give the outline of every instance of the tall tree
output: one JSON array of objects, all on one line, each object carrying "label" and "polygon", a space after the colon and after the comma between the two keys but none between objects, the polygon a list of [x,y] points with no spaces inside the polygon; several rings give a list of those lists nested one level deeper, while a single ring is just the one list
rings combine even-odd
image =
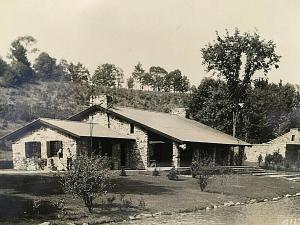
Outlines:
[{"label": "tall tree", "polygon": [[84,65],[79,62],[76,65],[72,63],[71,63],[68,65],[68,69],[69,73],[68,72],[69,77],[68,80],[77,83],[75,82],[79,83],[82,82],[86,83],[88,82],[90,78],[90,74],[88,70]]},{"label": "tall tree", "polygon": [[189,102],[187,112],[189,117],[208,125],[224,132],[229,133],[231,132],[232,120],[229,113],[232,109],[232,105],[229,99],[229,92],[227,84],[221,80],[215,80],[210,78],[203,79],[198,88],[193,91]]},{"label": "tall tree", "polygon": [[32,80],[34,76],[34,72],[32,68],[31,69],[31,64],[28,58],[28,53],[32,53],[37,51],[37,49],[32,47],[36,42],[36,40],[31,36],[22,36],[24,37],[20,37],[11,43],[10,52],[8,56],[12,61],[11,64],[11,69],[9,73],[7,75],[5,79],[7,84],[16,85]]},{"label": "tall tree", "polygon": [[58,75],[57,72],[58,69],[56,63],[56,59],[51,57],[48,53],[44,52],[43,52],[39,54],[39,56],[35,59],[35,63],[33,66],[37,75],[38,78],[44,80],[56,80]]},{"label": "tall tree", "polygon": [[[250,86],[252,77],[256,72],[261,70],[266,75],[273,67],[278,68],[278,63],[281,57],[275,53],[276,44],[272,41],[267,41],[261,38],[258,32],[241,34],[237,28],[232,36],[227,30],[226,33],[222,38],[217,32],[217,39],[213,44],[209,43],[206,47],[202,49],[203,64],[205,65],[208,72],[211,71],[221,77],[225,78],[229,89],[230,96],[233,106],[233,134],[235,137],[235,130],[237,118],[239,110],[239,103],[245,101],[245,96],[247,88]],[[244,69],[241,71],[242,61],[242,56],[245,55]]]},{"label": "tall tree", "polygon": [[165,76],[169,73],[166,70],[161,67],[157,66],[151,66],[149,70],[149,74],[151,75],[152,79],[152,86],[153,90],[161,91],[163,89],[165,81]]},{"label": "tall tree", "polygon": [[109,87],[115,87],[118,82],[117,77],[121,75],[121,77],[123,77],[123,73],[121,72],[119,68],[118,68],[113,64],[105,63],[107,64],[103,64],[97,67],[92,78],[92,81],[94,85],[104,86]]},{"label": "tall tree", "polygon": [[137,81],[138,81],[138,82],[140,85],[140,89],[143,89],[143,83],[144,83],[143,81],[145,73],[145,70],[143,68],[141,63],[139,61],[138,63],[135,67],[133,72],[132,73],[132,78]]}]

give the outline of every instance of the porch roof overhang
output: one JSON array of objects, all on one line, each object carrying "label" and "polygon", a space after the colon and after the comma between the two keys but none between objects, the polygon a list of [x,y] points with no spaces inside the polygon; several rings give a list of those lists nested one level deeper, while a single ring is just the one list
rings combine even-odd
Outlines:
[{"label": "porch roof overhang", "polygon": [[27,132],[38,128],[42,126],[46,126],[59,131],[63,133],[71,136],[75,138],[86,137],[104,138],[111,139],[118,139],[134,141],[134,138],[120,134],[108,128],[102,126],[98,124],[93,124],[74,121],[43,118],[40,118],[36,120],[17,130],[1,138],[0,137],[0,141],[7,140],[14,140],[18,138]]}]

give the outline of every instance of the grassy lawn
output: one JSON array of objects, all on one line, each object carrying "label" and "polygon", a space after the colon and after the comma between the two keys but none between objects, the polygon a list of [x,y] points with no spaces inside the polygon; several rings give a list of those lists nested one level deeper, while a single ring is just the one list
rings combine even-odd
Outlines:
[{"label": "grassy lawn", "polygon": [[[100,223],[106,221],[125,219],[144,210],[148,212],[175,212],[191,210],[198,208],[203,208],[209,205],[219,204],[230,201],[245,201],[254,198],[261,199],[274,197],[290,193],[295,193],[300,191],[300,183],[295,183],[279,178],[257,177],[249,175],[231,175],[225,178],[220,177],[212,179],[205,192],[201,192],[196,179],[181,176],[179,181],[170,181],[166,178],[166,174],[162,173],[157,177],[153,177],[150,172],[127,172],[128,176],[122,177],[115,174],[112,181],[113,189],[106,195],[96,201],[94,214],[89,214],[80,200],[74,200],[71,196],[64,194],[57,183],[57,179],[51,175],[0,175],[0,219],[1,224],[37,224],[38,222],[51,221],[58,223],[69,221],[76,222]],[[64,200],[65,212],[62,218],[58,218],[59,212],[55,212],[48,209],[38,215],[33,209],[32,201],[41,200],[45,203],[49,202],[54,203]],[[126,193],[124,198],[131,207],[125,207],[120,198],[120,193]],[[115,199],[112,204],[107,204],[107,198],[110,198],[115,195]],[[138,206],[145,201],[146,209]]]}]

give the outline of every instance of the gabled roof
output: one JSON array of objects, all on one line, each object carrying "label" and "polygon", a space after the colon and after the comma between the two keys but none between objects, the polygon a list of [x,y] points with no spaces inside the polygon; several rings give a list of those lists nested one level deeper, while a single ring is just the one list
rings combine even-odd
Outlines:
[{"label": "gabled roof", "polygon": [[[91,125],[92,124],[88,123],[66,120],[51,119],[45,118],[40,118],[21,128],[1,138],[0,140],[5,140],[3,139],[9,140],[14,139],[18,137],[22,134],[27,131],[33,130],[43,125],[60,131],[74,137],[91,137]],[[92,136],[101,138],[124,139],[132,139],[131,137],[120,134],[113,130],[105,127],[98,124],[93,124]]]},{"label": "gabled roof", "polygon": [[75,115],[70,118],[72,120],[76,120],[83,116],[87,115],[94,111],[100,110],[104,110],[109,113],[117,117],[125,120],[129,122],[137,124],[153,132],[154,132],[178,142],[188,142],[211,143],[219,144],[236,145],[245,145],[250,146],[251,144],[245,142],[225,133],[215,129],[196,121],[181,117],[181,116],[166,113],[150,111],[146,110],[135,109],[126,107],[118,107],[111,109],[106,109],[99,106],[92,106],[81,112]]}]

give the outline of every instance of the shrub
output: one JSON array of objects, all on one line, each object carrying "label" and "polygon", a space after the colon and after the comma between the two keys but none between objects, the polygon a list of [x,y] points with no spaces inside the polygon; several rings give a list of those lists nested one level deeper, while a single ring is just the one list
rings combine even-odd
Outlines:
[{"label": "shrub", "polygon": [[167,175],[168,179],[171,180],[178,180],[177,170],[176,170],[174,166],[173,166]]},{"label": "shrub", "polygon": [[120,176],[127,176],[126,172],[124,168],[125,167],[122,167],[120,172]]},{"label": "shrub", "polygon": [[159,172],[156,167],[155,167],[153,171],[152,172],[152,176],[159,176]]},{"label": "shrub", "polygon": [[96,196],[100,196],[105,193],[110,185],[109,164],[108,160],[104,157],[93,155],[89,156],[85,155],[80,156],[74,160],[74,165],[72,169],[62,174],[61,181],[64,191],[71,194],[75,197],[80,198],[84,201],[85,206],[88,208],[89,212],[92,212],[93,206],[93,201]]},{"label": "shrub", "polygon": [[276,151],[272,154],[267,154],[265,158],[265,166],[268,168],[272,168],[273,170],[274,166],[278,167],[279,166],[283,163],[283,156],[278,152],[280,151]]},{"label": "shrub", "polygon": [[208,184],[209,180],[209,178],[213,176],[216,172],[216,168],[211,158],[209,157],[199,160],[195,161],[194,161],[191,166],[191,168],[192,176],[198,179],[198,181],[201,191],[204,191]]},{"label": "shrub", "polygon": [[110,197],[107,198],[107,203],[110,205],[114,204],[113,203],[116,199],[116,197],[114,196]]},{"label": "shrub", "polygon": [[140,199],[139,200],[138,207],[143,210],[146,209],[146,203],[144,199],[142,198]]},{"label": "shrub", "polygon": [[261,153],[258,157],[258,166],[260,166],[263,160]]}]

